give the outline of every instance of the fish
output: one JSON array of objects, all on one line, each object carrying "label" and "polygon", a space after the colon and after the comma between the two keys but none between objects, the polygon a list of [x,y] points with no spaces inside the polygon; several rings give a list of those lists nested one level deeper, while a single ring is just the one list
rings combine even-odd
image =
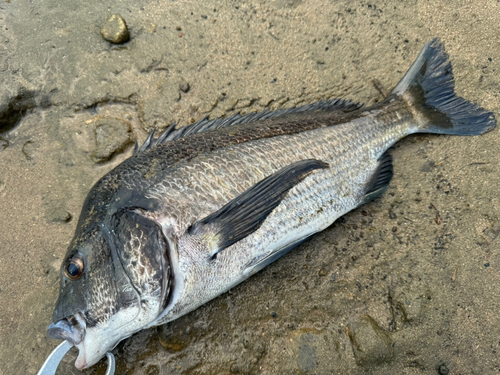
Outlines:
[{"label": "fish", "polygon": [[290,109],[282,109],[212,120],[205,119],[177,130],[173,124],[157,137],[154,130],[141,147],[136,144],[134,154],[103,177],[92,187],[84,203],[74,237],[61,264],[59,295],[48,331],[48,337],[65,340],[80,349],[75,365],[79,370],[92,366],[124,339],[143,329],[167,323],[195,309],[240,283],[273,262],[316,233],[325,229],[346,213],[382,195],[388,187],[394,172],[390,149],[398,140],[415,133],[431,133],[453,135],[480,135],[496,128],[496,119],[492,113],[456,95],[451,63],[442,42],[436,38],[426,44],[405,75],[384,100],[366,108],[360,104],[340,99],[329,100]]}]

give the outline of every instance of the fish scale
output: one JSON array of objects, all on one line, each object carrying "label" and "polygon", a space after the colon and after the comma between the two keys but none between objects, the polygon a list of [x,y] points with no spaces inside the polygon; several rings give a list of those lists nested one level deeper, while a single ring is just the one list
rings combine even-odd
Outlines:
[{"label": "fish scale", "polygon": [[[294,135],[281,136],[270,139],[253,141],[192,159],[185,167],[181,166],[173,173],[176,181],[187,181],[202,188],[203,193],[199,195],[187,193],[180,187],[169,185],[168,189],[156,189],[157,198],[176,203],[175,207],[170,205],[163,205],[157,218],[160,225],[162,212],[169,212],[169,216],[180,206],[191,206],[190,215],[179,213],[178,230],[180,234],[194,221],[218,209],[226,202],[233,199],[265,176],[274,173],[285,165],[304,159],[321,159],[337,167],[325,170],[317,171],[289,191],[288,195],[268,217],[264,223],[256,232],[225,250],[215,261],[205,263],[206,253],[179,254],[180,260],[189,274],[192,287],[162,320],[158,324],[172,320],[185,312],[197,308],[205,298],[212,298],[224,292],[256,272],[245,272],[249,265],[286,245],[283,241],[293,242],[328,227],[339,217],[358,206],[365,192],[366,181],[376,168],[381,154],[408,131],[407,119],[411,116],[405,103],[400,103],[398,120],[389,127],[375,118],[367,123],[366,119],[372,117],[369,112],[360,120],[341,125],[313,130]],[[221,179],[236,174],[242,168],[246,169],[248,178],[244,184],[232,184],[221,199],[218,188]],[[187,167],[201,164],[210,166],[211,170],[218,173],[209,182],[192,171],[203,174],[203,170]],[[205,282],[210,274],[217,275],[217,282]],[[231,181],[241,181],[236,178],[229,178],[228,186]],[[219,202],[215,208],[212,202]]]},{"label": "fish scale", "polygon": [[[356,120],[350,123],[303,132],[297,134],[274,137],[235,145],[196,157],[184,163],[179,164],[175,170],[168,174],[168,179],[154,186],[144,194],[164,202],[155,218],[160,219],[165,213],[179,219],[177,231],[181,232],[196,219],[206,216],[265,177],[275,172],[284,166],[302,159],[318,159],[335,164],[335,168],[353,168],[361,159],[369,158],[371,170],[365,173],[371,173],[376,165],[376,159],[391,145],[407,133],[411,114],[403,101],[397,109],[391,108],[400,116],[390,115],[402,119],[397,122],[393,121],[390,128],[381,119],[371,119],[371,112],[380,113],[378,108],[364,114],[361,120]],[[186,214],[184,207],[191,207],[192,216]],[[196,189],[186,189],[186,183],[190,186],[196,186]],[[225,184],[228,188],[220,189],[221,184]],[[347,176],[346,180],[351,181],[353,176]],[[238,174],[243,170],[245,178]],[[209,169],[209,178],[206,177]]]},{"label": "fish scale", "polygon": [[61,266],[60,294],[48,332],[51,338],[67,340],[80,350],[75,366],[80,369],[90,367],[125,338],[145,328],[165,323],[185,314],[234,286],[285,254],[313,234],[324,229],[345,213],[380,196],[387,188],[393,173],[392,159],[387,149],[404,136],[414,133],[431,133],[457,135],[479,135],[494,129],[497,124],[493,114],[455,95],[451,64],[441,42],[436,39],[427,44],[401,81],[383,101],[366,109],[350,102],[337,99],[296,108],[210,121],[205,119],[184,129],[169,128],[156,139],[152,133],[141,147],[137,146],[134,155],[111,171],[94,185],[85,201],[75,235]]}]

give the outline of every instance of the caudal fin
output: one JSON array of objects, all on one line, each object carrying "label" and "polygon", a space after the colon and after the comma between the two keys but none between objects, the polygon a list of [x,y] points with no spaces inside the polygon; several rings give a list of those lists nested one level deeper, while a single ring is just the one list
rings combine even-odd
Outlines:
[{"label": "caudal fin", "polygon": [[404,97],[422,116],[421,126],[417,132],[463,135],[478,135],[489,131],[495,128],[496,122],[494,115],[475,104],[455,95],[454,90],[454,81],[451,64],[448,56],[441,41],[437,38],[427,43],[407,73],[390,94]]}]

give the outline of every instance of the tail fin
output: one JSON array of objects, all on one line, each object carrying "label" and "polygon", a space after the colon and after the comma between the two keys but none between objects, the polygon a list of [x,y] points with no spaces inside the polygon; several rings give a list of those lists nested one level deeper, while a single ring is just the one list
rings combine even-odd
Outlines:
[{"label": "tail fin", "polygon": [[390,94],[405,97],[425,118],[418,132],[461,135],[478,135],[489,131],[495,128],[496,122],[494,115],[478,106],[454,94],[454,81],[451,64],[448,56],[441,41],[436,38],[425,45],[417,58],[406,74]]}]

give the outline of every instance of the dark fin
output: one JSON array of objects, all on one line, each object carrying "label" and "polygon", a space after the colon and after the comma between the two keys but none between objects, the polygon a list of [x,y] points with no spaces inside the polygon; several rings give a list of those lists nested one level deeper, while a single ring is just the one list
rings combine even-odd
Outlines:
[{"label": "dark fin", "polygon": [[145,143],[134,154],[147,150],[165,142],[174,140],[191,135],[236,125],[269,119],[294,113],[313,111],[339,111],[350,112],[361,108],[363,104],[357,103],[353,103],[349,100],[333,99],[334,100],[321,101],[303,106],[286,109],[280,109],[273,111],[267,110],[260,112],[247,114],[243,116],[236,114],[226,118],[210,120],[206,117],[199,121],[190,125],[175,129],[175,123],[168,127],[157,139],[153,139],[154,130],[149,136]]},{"label": "dark fin", "polygon": [[478,135],[494,129],[496,125],[494,114],[454,94],[454,81],[451,64],[448,56],[441,41],[437,38],[426,44],[426,45],[404,77],[393,90],[389,98],[393,95],[402,96],[423,115],[424,120],[418,132],[461,135]]},{"label": "dark fin", "polygon": [[140,148],[136,140],[134,151],[134,155],[136,155],[144,151],[152,148],[158,145],[159,144],[163,143],[170,133],[175,130],[176,124],[177,123],[172,123],[166,130],[161,133],[159,137],[155,139],[154,137],[155,131],[156,133],[156,128],[150,132],[146,140]]},{"label": "dark fin", "polygon": [[392,157],[388,151],[386,151],[379,160],[379,164],[371,179],[367,187],[367,191],[360,205],[367,203],[375,199],[381,195],[386,191],[393,176],[393,172]]},{"label": "dark fin", "polygon": [[193,236],[198,236],[208,242],[213,249],[209,249],[212,256],[249,235],[258,229],[270,213],[278,206],[289,190],[300,182],[314,170],[328,168],[328,164],[318,160],[311,159],[294,163],[265,178],[212,214],[198,221],[189,229],[188,233]]},{"label": "dark fin", "polygon": [[155,128],[154,130],[150,132],[148,136],[143,145],[139,147],[137,141],[134,149],[134,155],[136,155],[152,147],[152,143],[154,142],[154,134],[156,130]]},{"label": "dark fin", "polygon": [[258,272],[280,258],[288,253],[296,247],[300,245],[306,241],[312,235],[309,235],[294,242],[278,250],[273,252],[262,258],[254,261],[247,266],[249,267],[244,270],[244,274],[247,278]]}]

